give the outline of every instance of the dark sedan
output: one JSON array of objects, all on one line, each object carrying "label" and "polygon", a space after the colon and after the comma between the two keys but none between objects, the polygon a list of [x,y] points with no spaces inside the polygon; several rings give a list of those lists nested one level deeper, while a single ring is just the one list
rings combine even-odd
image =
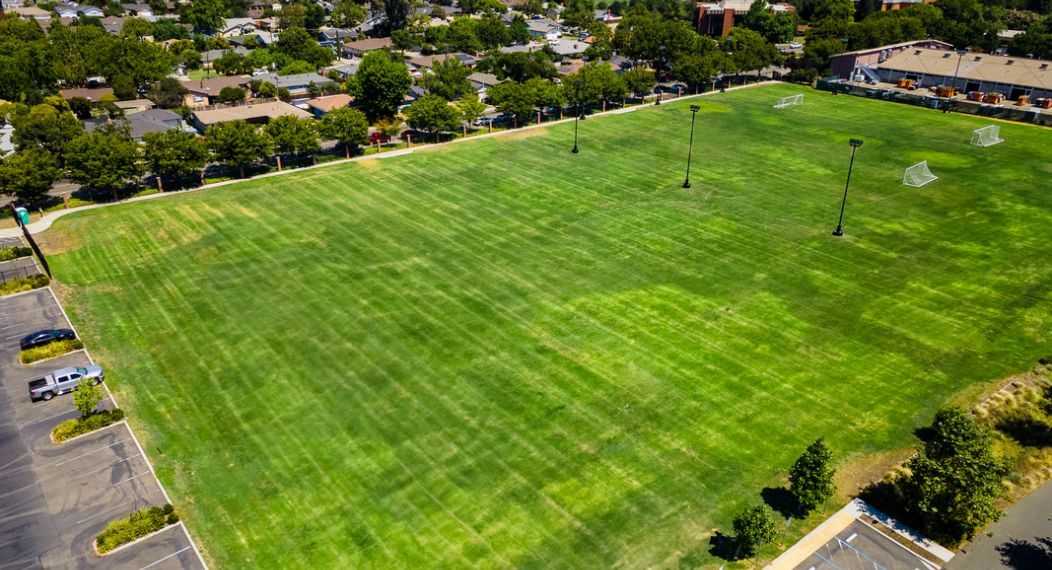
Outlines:
[{"label": "dark sedan", "polygon": [[46,345],[52,342],[62,340],[72,340],[76,338],[74,331],[69,329],[48,329],[35,332],[20,339],[21,350],[24,350],[40,346]]}]

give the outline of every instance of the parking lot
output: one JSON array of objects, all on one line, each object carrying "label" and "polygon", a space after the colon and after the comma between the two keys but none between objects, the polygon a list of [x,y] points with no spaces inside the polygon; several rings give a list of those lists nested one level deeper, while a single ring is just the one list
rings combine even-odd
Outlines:
[{"label": "parking lot", "polygon": [[917,555],[873,527],[860,520],[855,520],[796,567],[796,570],[936,570],[939,566]]},{"label": "parking lot", "polygon": [[[88,364],[88,354],[81,350],[25,368],[18,363],[18,338],[42,328],[70,327],[50,289],[41,289],[0,299],[0,498],[0,568],[111,568],[146,569],[201,568],[205,567],[182,523],[100,558],[92,551],[92,541],[111,519],[123,517],[146,505],[163,505],[168,500],[126,423],[122,422],[58,445],[50,443],[49,432],[60,422],[77,416],[71,393],[46,402],[31,403],[26,382],[59,367]],[[113,407],[113,402],[107,397],[99,407]]]}]

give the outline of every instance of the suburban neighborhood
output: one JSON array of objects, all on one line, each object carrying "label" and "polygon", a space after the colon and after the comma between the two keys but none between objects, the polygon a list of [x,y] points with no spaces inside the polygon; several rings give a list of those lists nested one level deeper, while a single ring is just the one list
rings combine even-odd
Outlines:
[{"label": "suburban neighborhood", "polygon": [[1052,567],[1052,156],[1052,7],[1047,0],[154,0],[144,3],[0,0],[0,496],[0,568],[420,568],[477,567],[1020,570]]}]

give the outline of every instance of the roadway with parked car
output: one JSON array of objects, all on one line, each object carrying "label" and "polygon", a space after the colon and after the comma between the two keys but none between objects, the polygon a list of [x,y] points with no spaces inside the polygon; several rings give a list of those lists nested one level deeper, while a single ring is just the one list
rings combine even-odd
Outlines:
[{"label": "roadway with parked car", "polygon": [[[0,569],[47,568],[94,568],[159,569],[204,567],[181,523],[101,558],[92,551],[92,541],[111,520],[123,517],[144,506],[169,502],[126,423],[121,422],[60,444],[52,444],[49,433],[60,422],[78,416],[70,396],[32,401],[27,390],[41,379],[54,389],[66,381],[75,385],[81,375],[103,380],[102,368],[94,367],[86,352],[79,350],[25,367],[18,363],[22,340],[28,335],[49,329],[71,328],[49,287],[0,298],[0,497]],[[100,406],[103,410],[114,406],[108,397]]]}]

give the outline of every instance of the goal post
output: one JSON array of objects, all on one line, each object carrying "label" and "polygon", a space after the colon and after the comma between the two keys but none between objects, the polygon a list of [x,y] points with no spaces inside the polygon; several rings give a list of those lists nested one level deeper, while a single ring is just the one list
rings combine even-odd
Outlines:
[{"label": "goal post", "polygon": [[776,109],[782,109],[793,106],[798,106],[803,104],[804,94],[797,94],[779,98],[777,102],[773,107]]},{"label": "goal post", "polygon": [[903,179],[903,184],[913,187],[921,187],[939,178],[930,171],[926,160],[909,167],[905,171]]},{"label": "goal post", "polygon": [[984,127],[978,128],[973,131],[970,144],[975,146],[986,147],[1003,142],[999,135],[1000,129],[1000,125],[989,125]]}]

